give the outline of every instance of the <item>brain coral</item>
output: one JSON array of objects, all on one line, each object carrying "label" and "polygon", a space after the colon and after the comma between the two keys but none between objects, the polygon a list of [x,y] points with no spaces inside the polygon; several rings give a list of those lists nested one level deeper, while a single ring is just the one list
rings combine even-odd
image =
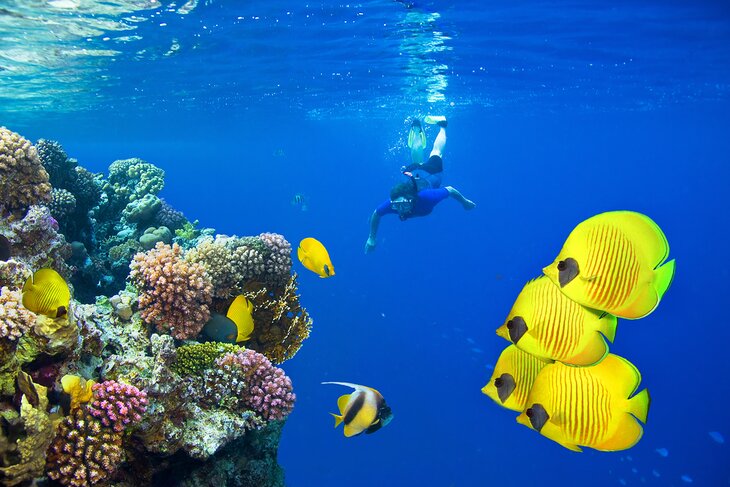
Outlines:
[{"label": "brain coral", "polygon": [[50,202],[51,196],[51,187],[48,174],[40,162],[35,148],[28,140],[4,127],[0,127],[0,205],[10,210],[26,210],[30,205]]},{"label": "brain coral", "polygon": [[209,306],[212,300],[212,288],[209,277],[202,265],[186,261],[181,247],[177,244],[169,245],[159,242],[152,250],[136,254],[130,266],[130,279],[139,291],[139,306],[141,316],[145,322],[155,325],[159,333],[169,332],[176,339],[187,339],[197,336],[210,316]]}]

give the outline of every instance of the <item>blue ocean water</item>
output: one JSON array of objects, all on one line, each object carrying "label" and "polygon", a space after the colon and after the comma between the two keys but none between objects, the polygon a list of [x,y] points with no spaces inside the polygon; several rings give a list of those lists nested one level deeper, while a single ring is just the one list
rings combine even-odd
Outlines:
[{"label": "blue ocean water", "polygon": [[[392,2],[329,3],[189,1],[180,2],[57,0],[44,4],[14,0],[0,3],[0,123],[32,140],[55,139],[87,168],[101,173],[113,160],[138,156],[166,170],[164,198],[190,218],[226,234],[282,233],[293,243],[314,235],[328,247],[338,275],[325,281],[298,265],[302,301],[315,320],[312,334],[296,357],[282,365],[292,379],[299,400],[284,429],[278,457],[291,487],[386,485],[423,486],[530,485],[727,485],[730,481],[727,446],[712,431],[730,439],[726,309],[730,274],[727,261],[730,161],[730,10],[726,2],[639,1],[635,2]],[[505,342],[494,334],[525,282],[552,261],[572,227],[593,214],[626,208],[650,215],[666,233],[678,268],[675,280],[656,312],[639,321],[620,320],[613,350],[638,366],[653,397],[648,421],[640,444],[625,452],[571,452],[514,422],[515,413],[500,408],[480,392]],[[363,255],[370,214],[399,179],[398,168],[409,158],[405,143],[410,117],[432,113],[449,117],[444,179],[478,204],[471,213],[446,200],[429,217],[402,222],[393,216],[382,219],[375,253]],[[346,391],[321,381],[350,381],[378,388],[391,406],[396,418],[377,434],[347,439],[331,425],[337,397]],[[290,203],[295,194],[306,195],[307,212]],[[436,131],[427,126],[429,144]]]}]

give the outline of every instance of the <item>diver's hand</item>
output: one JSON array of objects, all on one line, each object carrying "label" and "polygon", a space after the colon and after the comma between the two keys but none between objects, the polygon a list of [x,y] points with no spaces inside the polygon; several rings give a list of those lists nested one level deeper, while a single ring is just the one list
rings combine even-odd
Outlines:
[{"label": "diver's hand", "polygon": [[375,249],[376,245],[376,241],[374,237],[369,237],[366,242],[365,247],[365,254],[367,254],[371,252]]}]

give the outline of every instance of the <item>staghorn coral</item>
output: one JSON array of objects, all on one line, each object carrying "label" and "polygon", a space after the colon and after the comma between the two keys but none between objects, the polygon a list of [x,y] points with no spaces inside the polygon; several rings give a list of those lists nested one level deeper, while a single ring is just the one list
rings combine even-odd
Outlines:
[{"label": "staghorn coral", "polygon": [[306,309],[301,306],[297,292],[297,274],[293,273],[285,285],[275,285],[256,282],[250,282],[245,286],[244,294],[254,305],[253,317],[256,324],[251,338],[247,343],[247,347],[258,351],[266,356],[275,364],[280,364],[294,356],[310,333],[312,321]]},{"label": "staghorn coral", "polygon": [[36,319],[36,315],[29,310],[22,306],[22,296],[19,290],[12,290],[4,285],[0,290],[0,338],[5,338],[9,340],[14,341],[18,339],[29,330],[35,323]]},{"label": "staghorn coral", "polygon": [[0,205],[7,210],[20,210],[24,212],[32,205],[51,202],[51,187],[48,174],[40,162],[36,149],[28,140],[4,127],[0,127]]},{"label": "staghorn coral", "polygon": [[237,398],[239,407],[253,410],[266,421],[283,419],[289,414],[293,407],[295,399],[290,378],[286,376],[283,370],[275,366],[263,355],[252,350],[243,350],[236,353],[228,353],[216,361],[216,366],[228,376],[229,384],[243,384],[243,391]]},{"label": "staghorn coral", "polygon": [[121,383],[111,380],[93,385],[93,400],[88,407],[90,414],[101,421],[104,426],[110,427],[117,432],[122,432],[131,423],[139,422],[147,407],[147,393],[131,385]]},{"label": "staghorn coral", "polygon": [[205,370],[211,368],[219,357],[226,353],[235,352],[242,348],[233,344],[214,342],[188,344],[177,348],[177,353],[175,361],[172,366],[173,370],[180,375],[187,376],[199,374]]},{"label": "staghorn coral", "polygon": [[177,339],[187,339],[197,336],[210,316],[209,305],[212,300],[212,287],[205,269],[199,264],[186,261],[181,247],[175,243],[171,246],[159,242],[153,250],[137,254],[130,266],[130,279],[140,292],[139,305],[141,315],[145,322],[155,325],[158,332],[168,332]]},{"label": "staghorn coral", "polygon": [[122,434],[104,426],[85,408],[77,408],[62,420],[57,435],[52,442],[48,451],[46,466],[49,477],[64,485],[75,487],[85,487],[106,481],[114,474],[119,464],[123,461]]}]

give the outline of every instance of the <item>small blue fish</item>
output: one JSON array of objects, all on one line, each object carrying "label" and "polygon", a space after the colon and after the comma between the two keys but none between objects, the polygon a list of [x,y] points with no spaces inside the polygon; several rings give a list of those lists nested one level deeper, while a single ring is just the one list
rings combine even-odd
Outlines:
[{"label": "small blue fish", "polygon": [[669,453],[668,449],[664,448],[658,448],[655,450],[660,456],[664,457],[668,457]]},{"label": "small blue fish", "polygon": [[661,477],[660,476],[660,474],[657,470],[653,469],[652,472],[653,476],[657,478]]},{"label": "small blue fish", "polygon": [[709,431],[709,436],[716,442],[719,444],[724,444],[725,440],[722,434],[716,431],[711,431],[710,433]]},{"label": "small blue fish", "polygon": [[304,195],[300,193],[296,193],[293,197],[291,201],[291,205],[294,206],[298,206],[301,212],[302,211],[307,211],[308,207],[307,206],[307,202],[308,198]]},{"label": "small blue fish", "polygon": [[685,482],[686,483],[693,483],[693,480],[690,476],[686,475],[682,475],[681,480]]}]

